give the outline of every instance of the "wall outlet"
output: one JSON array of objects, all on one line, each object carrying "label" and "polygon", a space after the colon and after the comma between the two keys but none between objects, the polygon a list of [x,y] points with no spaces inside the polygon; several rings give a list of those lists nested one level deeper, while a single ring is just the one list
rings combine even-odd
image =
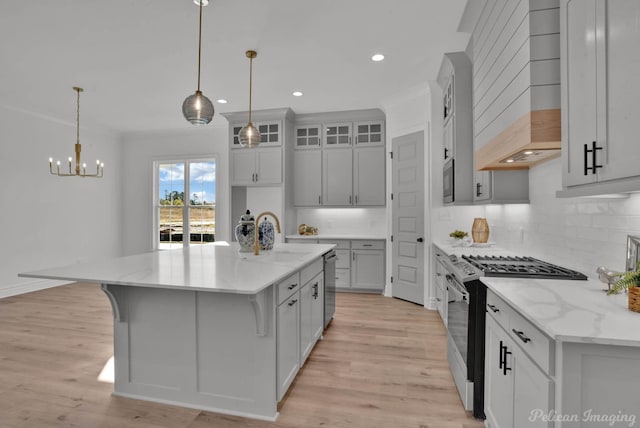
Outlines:
[{"label": "wall outlet", "polygon": [[520,239],[520,243],[524,243],[525,239],[525,232],[523,227],[520,227],[519,232]]}]

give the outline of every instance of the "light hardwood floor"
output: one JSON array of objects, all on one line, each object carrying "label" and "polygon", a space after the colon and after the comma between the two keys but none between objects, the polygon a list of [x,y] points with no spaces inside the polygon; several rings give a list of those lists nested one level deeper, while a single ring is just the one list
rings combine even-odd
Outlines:
[{"label": "light hardwood floor", "polygon": [[285,400],[280,405],[280,415],[276,424],[111,396],[112,384],[98,381],[97,377],[112,353],[112,321],[110,304],[97,285],[72,284],[0,300],[0,428],[77,427],[85,428],[104,427],[124,428],[132,427],[201,428],[209,427],[294,428],[312,427],[413,428],[473,428],[484,426],[463,410],[446,362],[446,333],[437,313],[407,302],[375,295],[338,293],[335,319],[297,377]]}]

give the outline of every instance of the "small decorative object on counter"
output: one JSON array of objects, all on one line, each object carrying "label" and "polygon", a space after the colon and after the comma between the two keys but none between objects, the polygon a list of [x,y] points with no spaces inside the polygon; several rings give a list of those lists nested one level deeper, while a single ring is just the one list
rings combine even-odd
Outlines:
[{"label": "small decorative object on counter", "polygon": [[317,235],[318,233],[318,229],[317,227],[309,226],[305,224],[300,224],[298,228],[298,234],[301,235]]},{"label": "small decorative object on counter", "polygon": [[474,243],[487,243],[489,238],[489,226],[486,218],[475,218],[473,222],[472,229],[472,236]]},{"label": "small decorative object on counter", "polygon": [[462,239],[467,237],[468,235],[468,233],[460,230],[455,230],[449,234],[450,237],[456,239]]},{"label": "small decorative object on counter", "polygon": [[260,250],[269,250],[273,249],[274,242],[275,238],[274,226],[272,222],[265,216],[260,224],[259,223],[258,231]]},{"label": "small decorative object on counter", "polygon": [[635,312],[640,312],[640,262],[637,263],[636,270],[622,273],[617,281],[613,283],[611,288],[608,292],[607,295],[616,294],[622,290],[626,290],[628,294],[628,309]]},{"label": "small decorative object on counter", "polygon": [[246,210],[246,213],[242,216],[235,229],[235,235],[238,242],[240,246],[240,252],[254,252],[255,228],[255,224],[254,226],[255,219],[253,215],[251,215],[250,210]]}]

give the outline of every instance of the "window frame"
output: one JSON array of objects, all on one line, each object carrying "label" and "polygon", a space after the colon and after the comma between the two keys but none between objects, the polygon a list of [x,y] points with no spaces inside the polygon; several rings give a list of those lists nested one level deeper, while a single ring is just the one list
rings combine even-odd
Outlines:
[{"label": "window frame", "polygon": [[[152,208],[152,247],[154,251],[163,251],[170,249],[186,248],[191,245],[189,219],[190,197],[191,193],[190,188],[190,165],[194,163],[213,162],[215,166],[214,178],[215,188],[215,201],[213,202],[214,212],[216,212],[218,191],[218,177],[217,173],[218,167],[218,156],[214,154],[208,154],[206,155],[178,156],[155,158],[153,159]],[[160,165],[171,163],[184,163],[184,197],[187,201],[181,206],[182,212],[183,233],[182,246],[177,246],[174,248],[160,248],[160,239],[159,235],[160,219],[160,198],[159,194],[160,188]],[[217,215],[214,214],[214,222]],[[185,240],[185,236],[190,237]]]}]

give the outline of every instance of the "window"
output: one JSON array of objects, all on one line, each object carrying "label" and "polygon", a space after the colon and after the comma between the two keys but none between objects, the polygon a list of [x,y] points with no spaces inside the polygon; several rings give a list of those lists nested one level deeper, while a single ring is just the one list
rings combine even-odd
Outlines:
[{"label": "window", "polygon": [[197,160],[161,161],[155,162],[155,175],[156,195],[154,203],[156,219],[155,223],[156,248],[161,249],[179,248],[188,245],[205,243],[215,241],[216,164],[215,159],[199,159]]}]

